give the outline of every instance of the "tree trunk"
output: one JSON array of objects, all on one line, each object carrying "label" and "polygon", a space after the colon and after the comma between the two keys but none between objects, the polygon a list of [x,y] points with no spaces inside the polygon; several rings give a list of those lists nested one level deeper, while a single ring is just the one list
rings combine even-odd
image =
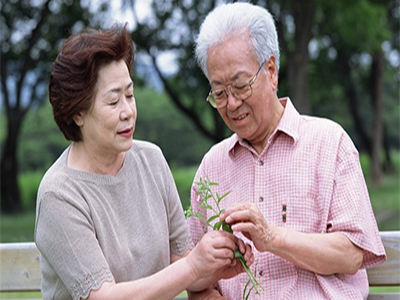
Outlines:
[{"label": "tree trunk", "polygon": [[371,83],[372,95],[374,111],[374,124],[372,154],[372,170],[371,175],[373,184],[378,185],[380,184],[382,175],[382,165],[380,156],[383,143],[383,136],[382,113],[382,102],[383,84],[382,80],[383,76],[383,53],[381,49],[373,55],[373,59],[371,71]]},{"label": "tree trunk", "polygon": [[13,213],[21,211],[22,208],[17,176],[18,172],[17,157],[17,148],[19,132],[21,127],[23,116],[21,112],[14,110],[8,115],[8,122],[7,137],[5,141],[1,164],[1,176],[0,180],[1,190],[1,211],[5,213]]},{"label": "tree trunk", "polygon": [[384,123],[383,125],[383,142],[384,156],[385,158],[383,166],[383,172],[386,174],[395,174],[396,170],[392,159],[390,148],[389,138],[387,128]]},{"label": "tree trunk", "polygon": [[294,48],[288,51],[291,53],[286,53],[288,60],[288,74],[289,94],[295,104],[297,109],[303,114],[310,114],[311,112],[309,97],[308,82],[308,72],[309,58],[308,47],[312,34],[312,29],[316,7],[316,1],[312,0],[304,1],[293,0],[295,1],[291,1],[292,11],[295,25]]},{"label": "tree trunk", "polygon": [[337,63],[340,74],[340,80],[345,92],[346,98],[353,121],[353,126],[356,131],[359,138],[370,158],[372,158],[372,141],[365,128],[361,115],[359,111],[359,101],[357,92],[353,81],[351,75],[351,68],[349,62],[351,57],[351,53],[346,53],[338,50]]},{"label": "tree trunk", "polygon": [[309,100],[308,81],[308,63],[309,59],[297,53],[293,53],[291,58],[289,58],[288,70],[288,74],[289,94],[297,109],[300,113],[310,115],[311,111]]}]

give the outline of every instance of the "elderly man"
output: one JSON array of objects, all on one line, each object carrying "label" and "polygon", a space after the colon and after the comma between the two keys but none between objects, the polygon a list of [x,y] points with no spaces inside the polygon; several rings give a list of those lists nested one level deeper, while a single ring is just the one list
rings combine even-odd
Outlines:
[{"label": "elderly man", "polygon": [[[260,299],[365,299],[368,294],[368,281],[365,269],[383,262],[386,258],[370,202],[357,151],[350,138],[339,125],[329,120],[300,115],[288,97],[279,99],[277,95],[278,84],[279,50],[277,34],[273,19],[266,9],[247,3],[222,4],[209,14],[202,25],[196,43],[196,58],[211,86],[207,100],[219,113],[234,134],[210,149],[201,162],[194,181],[206,177],[220,184],[213,187],[215,192],[221,194],[232,191],[220,204],[226,209],[219,219],[229,223],[236,234],[246,238],[253,243],[258,280],[265,289]],[[247,280],[246,273],[232,279],[219,281],[216,287],[212,287],[200,294],[191,294],[191,299],[240,299]],[[195,244],[200,240],[204,224],[198,219],[192,218],[188,220]],[[199,195],[193,184],[191,201],[194,211],[201,211]]]}]

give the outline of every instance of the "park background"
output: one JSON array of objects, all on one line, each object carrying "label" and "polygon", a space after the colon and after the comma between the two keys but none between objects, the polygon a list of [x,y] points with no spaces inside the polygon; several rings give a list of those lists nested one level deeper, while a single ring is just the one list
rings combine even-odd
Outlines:
[{"label": "park background", "polygon": [[[108,28],[116,22],[127,23],[135,44],[135,70],[133,76],[138,113],[137,125],[133,138],[151,141],[160,146],[172,170],[185,209],[189,205],[190,187],[197,167],[206,151],[215,143],[231,134],[215,110],[205,102],[210,87],[194,60],[194,41],[200,25],[207,13],[223,1],[167,0],[162,1],[144,0],[99,1],[81,0],[12,0],[1,3],[0,31],[1,55],[1,88],[0,111],[1,191],[0,242],[14,242],[33,241],[33,233],[37,189],[44,172],[69,144],[58,129],[54,121],[48,100],[47,89],[50,68],[60,45],[71,33],[75,33],[86,27]],[[400,108],[399,87],[400,77],[399,32],[400,0],[307,0],[270,0],[249,2],[268,8],[274,16],[280,38],[281,64],[279,76],[279,97],[290,96],[297,109],[302,113],[334,119],[349,133],[360,153],[361,163],[380,230],[400,230]]]}]

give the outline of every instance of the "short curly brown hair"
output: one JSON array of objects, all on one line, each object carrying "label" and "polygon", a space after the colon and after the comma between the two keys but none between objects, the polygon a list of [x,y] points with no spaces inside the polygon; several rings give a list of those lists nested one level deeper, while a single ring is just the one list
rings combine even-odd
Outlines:
[{"label": "short curly brown hair", "polygon": [[53,110],[53,114],[55,121],[67,140],[76,141],[81,141],[82,137],[80,129],[75,123],[73,119],[78,113],[87,111],[91,108],[94,97],[95,89],[98,78],[98,74],[101,67],[109,63],[116,61],[124,60],[130,73],[133,68],[134,57],[133,43],[129,32],[125,26],[114,25],[110,30],[101,30],[87,29],[79,33],[68,38],[63,44],[60,49],[56,59],[53,64],[49,82],[49,97]]}]

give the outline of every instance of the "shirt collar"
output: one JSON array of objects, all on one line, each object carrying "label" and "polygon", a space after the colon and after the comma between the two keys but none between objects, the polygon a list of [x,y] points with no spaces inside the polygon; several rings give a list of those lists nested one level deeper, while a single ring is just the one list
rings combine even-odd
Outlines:
[{"label": "shirt collar", "polygon": [[280,131],[286,134],[292,138],[294,143],[298,142],[299,133],[299,129],[300,115],[292,103],[289,97],[285,97],[285,98],[278,99],[285,108],[284,112],[280,121],[278,124],[277,129],[276,131]]},{"label": "shirt collar", "polygon": [[[289,136],[293,139],[293,143],[297,142],[299,134],[299,127],[300,115],[292,103],[289,97],[288,97],[278,99],[285,108],[284,112],[280,120],[276,129],[273,134],[274,135],[279,131]],[[247,141],[237,136],[237,134],[233,134],[230,138],[228,151],[232,154],[234,154],[236,146],[241,146],[246,148],[251,149],[251,147]]]}]

